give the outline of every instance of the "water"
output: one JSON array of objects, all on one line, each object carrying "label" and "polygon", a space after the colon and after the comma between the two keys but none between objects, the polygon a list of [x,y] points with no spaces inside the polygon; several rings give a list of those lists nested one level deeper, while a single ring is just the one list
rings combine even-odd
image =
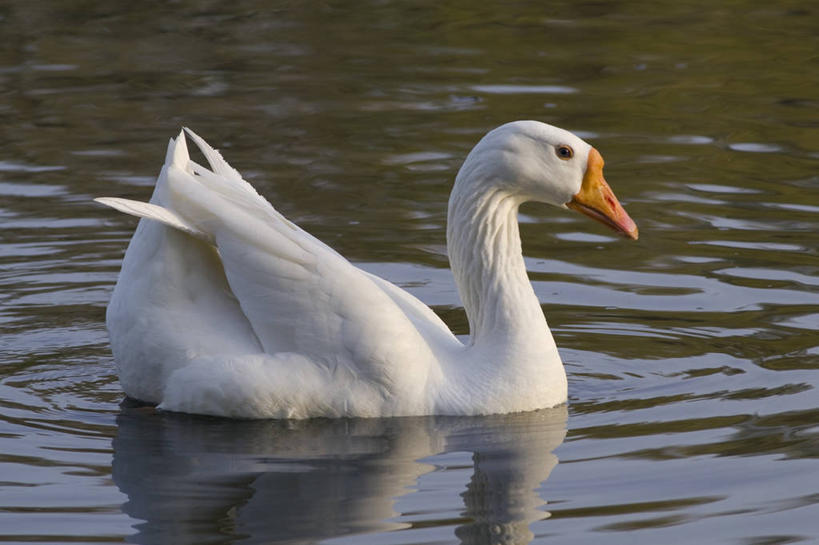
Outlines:
[{"label": "water", "polygon": [[[273,543],[715,543],[760,544],[814,542],[819,532],[819,412],[816,389],[819,384],[819,142],[818,11],[805,2],[711,4],[694,2],[510,4],[480,7],[473,2],[351,3],[182,2],[120,5],[71,1],[50,4],[11,0],[0,6],[0,459],[0,543]],[[571,398],[567,408],[499,417],[295,422],[237,422],[159,413],[152,408],[123,405],[104,328],[104,310],[135,221],[90,202],[97,195],[147,199],[168,139],[186,124],[207,138],[286,215],[367,269],[402,285],[434,307],[460,335],[467,324],[447,267],[444,226],[448,189],[464,155],[484,132],[504,121],[532,117],[576,131],[595,145],[607,160],[606,177],[642,231],[638,243],[620,240],[581,216],[530,205],[523,210],[522,232],[529,271],[567,365]]]}]

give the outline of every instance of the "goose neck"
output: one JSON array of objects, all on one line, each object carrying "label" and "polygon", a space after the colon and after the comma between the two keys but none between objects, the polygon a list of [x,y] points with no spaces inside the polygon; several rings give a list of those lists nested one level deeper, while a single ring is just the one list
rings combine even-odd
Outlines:
[{"label": "goose neck", "polygon": [[517,215],[523,199],[519,196],[490,183],[476,189],[472,183],[467,189],[457,181],[449,202],[447,237],[449,257],[460,295],[466,311],[473,345],[488,343],[494,345],[520,342],[525,339],[540,338],[548,329],[539,303],[526,273],[522,252]]}]

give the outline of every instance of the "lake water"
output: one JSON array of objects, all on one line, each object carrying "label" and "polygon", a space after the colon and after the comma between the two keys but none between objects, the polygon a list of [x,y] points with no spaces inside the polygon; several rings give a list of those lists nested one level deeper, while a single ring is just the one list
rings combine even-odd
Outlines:
[{"label": "lake water", "polygon": [[[0,10],[0,543],[330,543],[336,544],[485,543],[709,543],[754,545],[819,542],[819,8],[807,2],[573,2],[481,4],[473,2],[173,2],[121,3],[5,1]],[[135,220],[90,202],[95,195],[148,199],[169,139],[185,124],[206,138],[283,213],[354,261],[411,291],[435,309],[460,335],[468,332],[445,254],[445,207],[454,174],[473,143],[495,125],[521,118],[539,119],[575,131],[599,149],[607,161],[606,177],[640,228],[639,242],[621,240],[582,216],[534,205],[522,210],[522,234],[529,273],[567,365],[571,401],[551,411],[481,418],[422,418],[293,422],[235,421],[170,414],[122,402],[104,325],[105,309]]]}]

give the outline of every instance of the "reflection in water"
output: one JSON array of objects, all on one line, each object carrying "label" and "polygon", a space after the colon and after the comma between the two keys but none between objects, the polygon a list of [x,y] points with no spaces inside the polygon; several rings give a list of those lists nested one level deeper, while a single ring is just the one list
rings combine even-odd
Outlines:
[{"label": "reflection in water", "polygon": [[[436,466],[422,459],[441,453],[473,452],[473,475],[464,492],[465,515],[455,534],[465,543],[528,543],[533,537],[528,525],[547,516],[540,508],[544,503],[536,491],[558,462],[552,451],[561,444],[566,432],[567,410],[561,408],[530,413],[484,417],[435,417],[293,421],[234,421],[161,413],[145,408],[126,408],[118,418],[118,434],[114,440],[113,480],[128,499],[122,509],[133,518],[143,520],[129,541],[141,543],[221,542],[238,538],[244,543],[305,543],[331,537],[378,531],[400,530],[411,526],[395,509],[395,500],[402,496],[402,505],[409,505],[423,475],[435,476]],[[426,522],[427,526],[446,526],[452,521]]]},{"label": "reflection in water", "polygon": [[497,435],[493,437],[487,436],[485,441],[475,441],[471,448],[464,444],[463,450],[473,450],[474,467],[472,476],[463,497],[466,509],[465,514],[469,521],[457,528],[455,533],[465,544],[510,544],[529,543],[533,537],[528,525],[549,515],[540,508],[546,502],[533,491],[547,478],[559,461],[552,451],[561,444],[565,436],[566,418],[565,412],[559,408],[551,410],[552,414],[529,413],[505,418],[496,417],[493,427]]},{"label": "reflection in water", "polygon": [[[529,528],[530,523],[545,517],[545,513],[537,509],[543,503],[532,491],[530,485],[535,484],[529,478],[539,476],[545,478],[557,462],[556,457],[552,456],[553,464],[542,464],[543,460],[537,460],[536,467],[529,467],[533,472],[522,471],[515,456],[508,452],[475,452],[473,456],[474,464],[474,472],[466,491],[463,495],[466,508],[465,514],[471,521],[456,528],[456,535],[465,543],[473,544],[498,543],[528,543],[534,537]],[[520,460],[524,467],[531,464],[531,460]]]}]

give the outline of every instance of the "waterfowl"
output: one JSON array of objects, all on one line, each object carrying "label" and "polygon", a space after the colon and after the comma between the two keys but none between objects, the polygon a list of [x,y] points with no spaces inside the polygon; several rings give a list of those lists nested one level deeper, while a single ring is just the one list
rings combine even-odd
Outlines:
[{"label": "waterfowl", "polygon": [[[373,417],[439,414],[468,415],[517,412],[555,406],[567,401],[567,379],[561,359],[524,265],[517,218],[519,205],[530,200],[576,210],[635,240],[639,231],[603,178],[603,160],[597,150],[568,131],[536,121],[513,121],[488,132],[471,151],[458,173],[449,200],[446,235],[450,264],[471,327],[468,342],[461,342],[428,306],[392,283],[364,271],[284,217],[201,138],[186,128],[171,142],[150,203],[106,197],[95,200],[141,219],[129,244],[105,318],[121,385],[127,395],[171,411],[246,418]],[[187,147],[188,138],[201,150],[210,168],[192,162]]]}]

